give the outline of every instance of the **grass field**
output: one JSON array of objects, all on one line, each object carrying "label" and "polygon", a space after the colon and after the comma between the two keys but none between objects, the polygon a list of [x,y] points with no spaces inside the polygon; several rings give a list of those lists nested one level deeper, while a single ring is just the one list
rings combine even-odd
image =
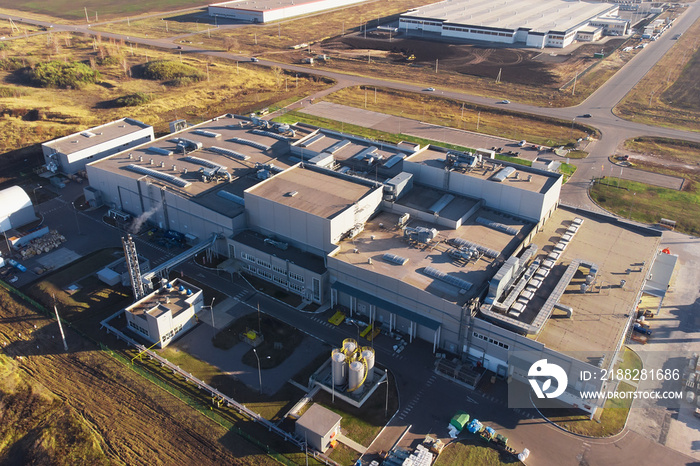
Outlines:
[{"label": "grass field", "polygon": [[[675,44],[615,108],[615,113],[623,118],[642,123],[670,127],[692,131],[700,131],[700,85],[697,78],[700,72],[700,46],[697,38],[700,36],[700,20],[698,20],[677,40]],[[675,34],[672,28],[667,34]]]},{"label": "grass field", "polygon": [[696,236],[700,234],[700,192],[698,183],[685,181],[683,191],[659,187],[636,182],[607,177],[592,186],[590,193],[594,201],[607,210],[623,217],[650,224],[657,224],[662,217],[677,221],[676,231]]},{"label": "grass field", "polygon": [[[135,37],[147,38],[167,38],[184,34],[199,33],[206,31],[208,35],[216,30],[218,21],[208,16],[206,9],[198,9],[182,13],[151,16],[145,18],[116,22],[95,26],[93,30],[112,33],[117,33]],[[187,38],[182,41],[191,40]]]},{"label": "grass field", "polygon": [[435,461],[433,466],[458,466],[469,465],[492,466],[498,466],[516,463],[511,456],[502,455],[495,449],[485,446],[483,442],[478,435],[472,434],[468,437],[458,439],[447,445]]},{"label": "grass field", "polygon": [[[52,60],[82,61],[92,64],[102,75],[101,83],[88,85],[79,90],[67,89],[45,89],[28,86],[19,80],[13,71],[0,69],[0,78],[5,81],[0,99],[3,110],[0,116],[0,153],[15,150],[126,116],[143,121],[154,126],[157,135],[168,131],[168,122],[182,118],[191,123],[196,123],[224,113],[245,113],[283,101],[310,94],[327,86],[325,82],[300,74],[294,85],[285,90],[284,73],[276,73],[272,70],[190,55],[171,54],[134,46],[130,44],[63,33],[31,37],[6,43],[1,55],[7,59],[16,59],[28,66],[34,63]],[[191,65],[206,77],[203,81],[179,87],[171,87],[159,81],[136,78],[137,66],[156,59],[167,59]],[[151,98],[149,102],[137,107],[115,108],[113,103],[118,97],[139,92],[144,93]],[[28,158],[27,154],[19,153],[15,158],[21,160]],[[4,163],[12,158],[11,154],[3,158]]]},{"label": "grass field", "polygon": [[526,140],[535,144],[554,146],[566,145],[590,134],[597,136],[597,132],[594,128],[583,125],[557,119],[511,112],[506,109],[500,109],[461,102],[424,93],[420,94],[382,88],[362,88],[354,86],[333,93],[323,99],[335,103],[413,119],[435,124],[518,140]]},{"label": "grass field", "polygon": [[676,231],[694,235],[700,234],[700,170],[697,165],[700,160],[700,144],[694,142],[647,137],[641,137],[625,141],[625,148],[643,155],[630,158],[636,168],[668,175],[684,177],[682,190],[669,189],[615,178],[605,178],[591,187],[591,197],[602,207],[623,217],[630,218],[644,223],[657,224],[662,217],[676,221]]},{"label": "grass field", "polygon": [[86,9],[90,22],[103,21],[117,19],[124,19],[128,16],[133,16],[151,12],[170,11],[207,5],[209,3],[204,1],[172,0],[146,0],[138,2],[123,0],[86,0],[77,4],[68,0],[52,0],[48,2],[33,1],[20,3],[7,0],[0,0],[0,9],[13,11],[14,15],[19,11],[46,17],[59,18],[71,23],[85,23]]}]

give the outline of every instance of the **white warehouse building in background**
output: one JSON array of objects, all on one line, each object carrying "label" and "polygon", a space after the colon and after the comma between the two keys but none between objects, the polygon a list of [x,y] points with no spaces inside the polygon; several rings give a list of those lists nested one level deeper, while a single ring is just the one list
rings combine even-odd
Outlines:
[{"label": "white warehouse building in background", "polygon": [[208,14],[213,17],[218,17],[255,23],[265,23],[318,12],[364,2],[366,0],[236,0],[208,5]]},{"label": "white warehouse building in background", "polygon": [[520,44],[528,47],[541,48],[548,47],[563,48],[575,41],[588,41],[595,40],[603,35],[622,35],[627,33],[629,22],[617,17],[619,6],[614,4],[559,0],[501,0],[494,2],[487,0],[447,0],[413,9],[400,16],[399,28],[407,34],[436,35],[445,38],[449,38],[495,42],[505,44]]}]

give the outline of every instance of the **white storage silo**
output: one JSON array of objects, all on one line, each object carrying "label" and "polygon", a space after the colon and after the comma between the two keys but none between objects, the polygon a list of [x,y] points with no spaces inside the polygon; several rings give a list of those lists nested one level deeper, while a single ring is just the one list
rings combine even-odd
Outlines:
[{"label": "white storage silo", "polygon": [[358,346],[357,342],[353,339],[349,338],[344,340],[343,341],[342,347],[345,351],[347,355],[350,355],[355,352],[355,351],[358,347]]},{"label": "white storage silo", "polygon": [[364,364],[360,361],[355,361],[351,362],[349,366],[348,383],[348,391],[352,391],[360,387],[363,381],[365,374],[364,372],[365,368]]},{"label": "white storage silo", "polygon": [[367,367],[367,373],[366,382],[372,382],[374,373],[373,369],[375,360],[375,352],[373,348],[369,347],[363,347],[361,350],[361,357],[365,359]]},{"label": "white storage silo", "polygon": [[337,386],[344,385],[347,381],[347,370],[346,357],[342,350],[335,348],[337,349],[333,349],[331,358],[333,383]]}]

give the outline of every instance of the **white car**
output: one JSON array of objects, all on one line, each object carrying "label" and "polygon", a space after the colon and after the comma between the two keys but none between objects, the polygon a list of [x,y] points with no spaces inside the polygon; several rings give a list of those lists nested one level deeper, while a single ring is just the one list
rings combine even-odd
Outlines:
[{"label": "white car", "polygon": [[10,283],[14,283],[18,281],[18,277],[17,276],[13,276],[7,281]]},{"label": "white car", "polygon": [[498,103],[505,104],[509,104],[510,102],[509,100],[505,99],[501,101]]},{"label": "white car", "polygon": [[435,91],[435,88],[431,87],[427,87],[429,88],[424,89],[424,91],[431,92]]}]

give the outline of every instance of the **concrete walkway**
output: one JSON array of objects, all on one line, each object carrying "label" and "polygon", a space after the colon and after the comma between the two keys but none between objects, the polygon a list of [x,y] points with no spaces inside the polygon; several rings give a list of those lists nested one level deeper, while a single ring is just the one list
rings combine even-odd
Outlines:
[{"label": "concrete walkway", "polygon": [[348,438],[341,433],[336,436],[337,440],[345,445],[362,454],[364,454],[367,450],[367,448],[352,440]]}]

